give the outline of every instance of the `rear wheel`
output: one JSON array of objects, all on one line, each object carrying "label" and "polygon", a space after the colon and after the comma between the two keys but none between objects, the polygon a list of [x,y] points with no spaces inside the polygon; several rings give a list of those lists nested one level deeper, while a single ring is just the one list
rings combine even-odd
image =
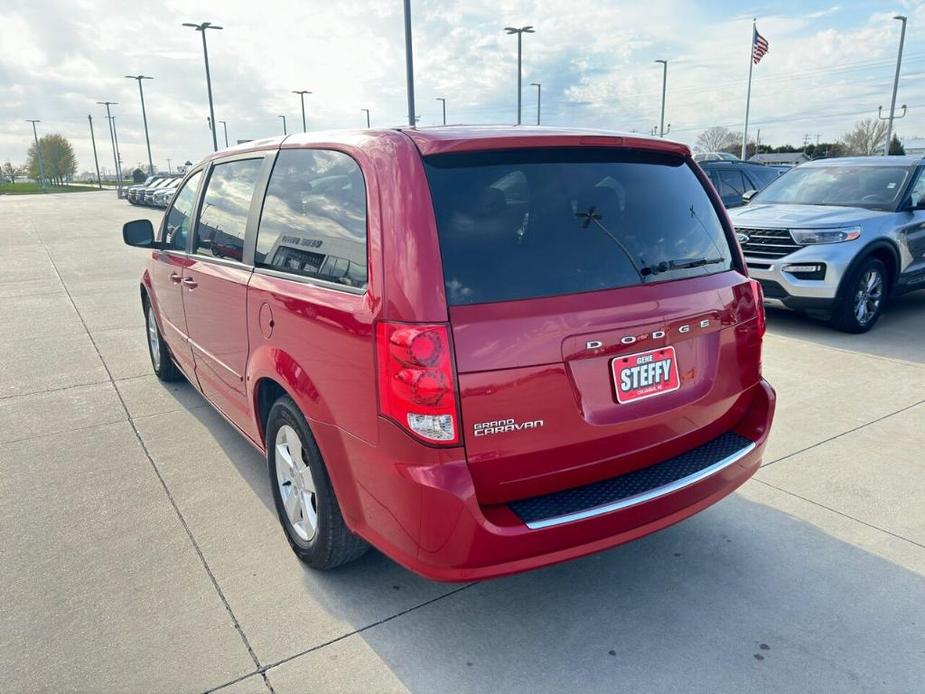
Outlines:
[{"label": "rear wheel", "polygon": [[319,450],[303,416],[293,401],[286,395],[276,401],[270,410],[266,430],[267,464],[277,513],[292,549],[303,562],[316,569],[331,569],[356,559],[367,551],[368,545],[347,528]]},{"label": "rear wheel", "polygon": [[175,381],[181,378],[182,374],[174,363],[157,324],[154,308],[149,299],[145,299],[144,304],[148,350],[154,372],[158,379],[165,382]]},{"label": "rear wheel", "polygon": [[848,333],[862,333],[871,329],[880,317],[887,296],[888,276],[886,267],[883,262],[875,258],[869,258],[859,264],[845,279],[846,292],[832,319],[832,326]]}]

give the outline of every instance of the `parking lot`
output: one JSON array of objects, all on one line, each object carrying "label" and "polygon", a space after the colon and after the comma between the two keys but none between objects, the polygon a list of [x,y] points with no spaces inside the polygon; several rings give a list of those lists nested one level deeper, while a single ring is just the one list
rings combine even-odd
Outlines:
[{"label": "parking lot", "polygon": [[187,383],[164,386],[151,374],[137,287],[144,252],[122,246],[121,224],[134,217],[160,218],[160,211],[130,207],[111,192],[0,198],[0,614],[0,690],[6,691],[441,692],[922,692],[925,682],[925,290],[898,299],[868,335],[845,335],[785,312],[769,310],[763,369],[780,396],[774,429],[762,471],[730,498],[675,527],[596,556],[514,577],[470,585],[437,584],[418,578],[376,552],[331,574],[314,573],[295,559],[277,523],[263,460]]}]

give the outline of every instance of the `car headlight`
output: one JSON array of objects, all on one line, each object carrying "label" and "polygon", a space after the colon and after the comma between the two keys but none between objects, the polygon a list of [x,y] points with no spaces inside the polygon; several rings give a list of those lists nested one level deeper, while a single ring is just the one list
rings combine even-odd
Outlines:
[{"label": "car headlight", "polygon": [[860,227],[845,227],[841,228],[815,229],[790,229],[790,232],[795,242],[800,245],[825,244],[842,242],[854,240],[860,237],[861,233]]}]

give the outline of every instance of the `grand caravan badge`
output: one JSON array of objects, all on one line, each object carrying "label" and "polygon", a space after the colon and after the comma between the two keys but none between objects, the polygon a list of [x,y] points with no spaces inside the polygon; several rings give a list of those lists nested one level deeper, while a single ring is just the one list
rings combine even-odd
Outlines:
[{"label": "grand caravan badge", "polygon": [[539,428],[544,426],[544,420],[533,420],[516,423],[514,419],[504,419],[487,422],[478,423],[473,426],[473,435],[477,437],[512,432]]}]

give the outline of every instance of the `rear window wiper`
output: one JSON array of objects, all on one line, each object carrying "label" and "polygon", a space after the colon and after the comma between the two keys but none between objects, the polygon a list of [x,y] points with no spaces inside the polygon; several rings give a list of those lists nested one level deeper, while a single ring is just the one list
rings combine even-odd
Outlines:
[{"label": "rear window wiper", "polygon": [[663,261],[654,265],[642,267],[641,271],[643,275],[656,274],[678,269],[690,269],[718,263],[724,262],[724,258],[720,257],[710,258],[702,258],[680,259],[667,261]]}]

